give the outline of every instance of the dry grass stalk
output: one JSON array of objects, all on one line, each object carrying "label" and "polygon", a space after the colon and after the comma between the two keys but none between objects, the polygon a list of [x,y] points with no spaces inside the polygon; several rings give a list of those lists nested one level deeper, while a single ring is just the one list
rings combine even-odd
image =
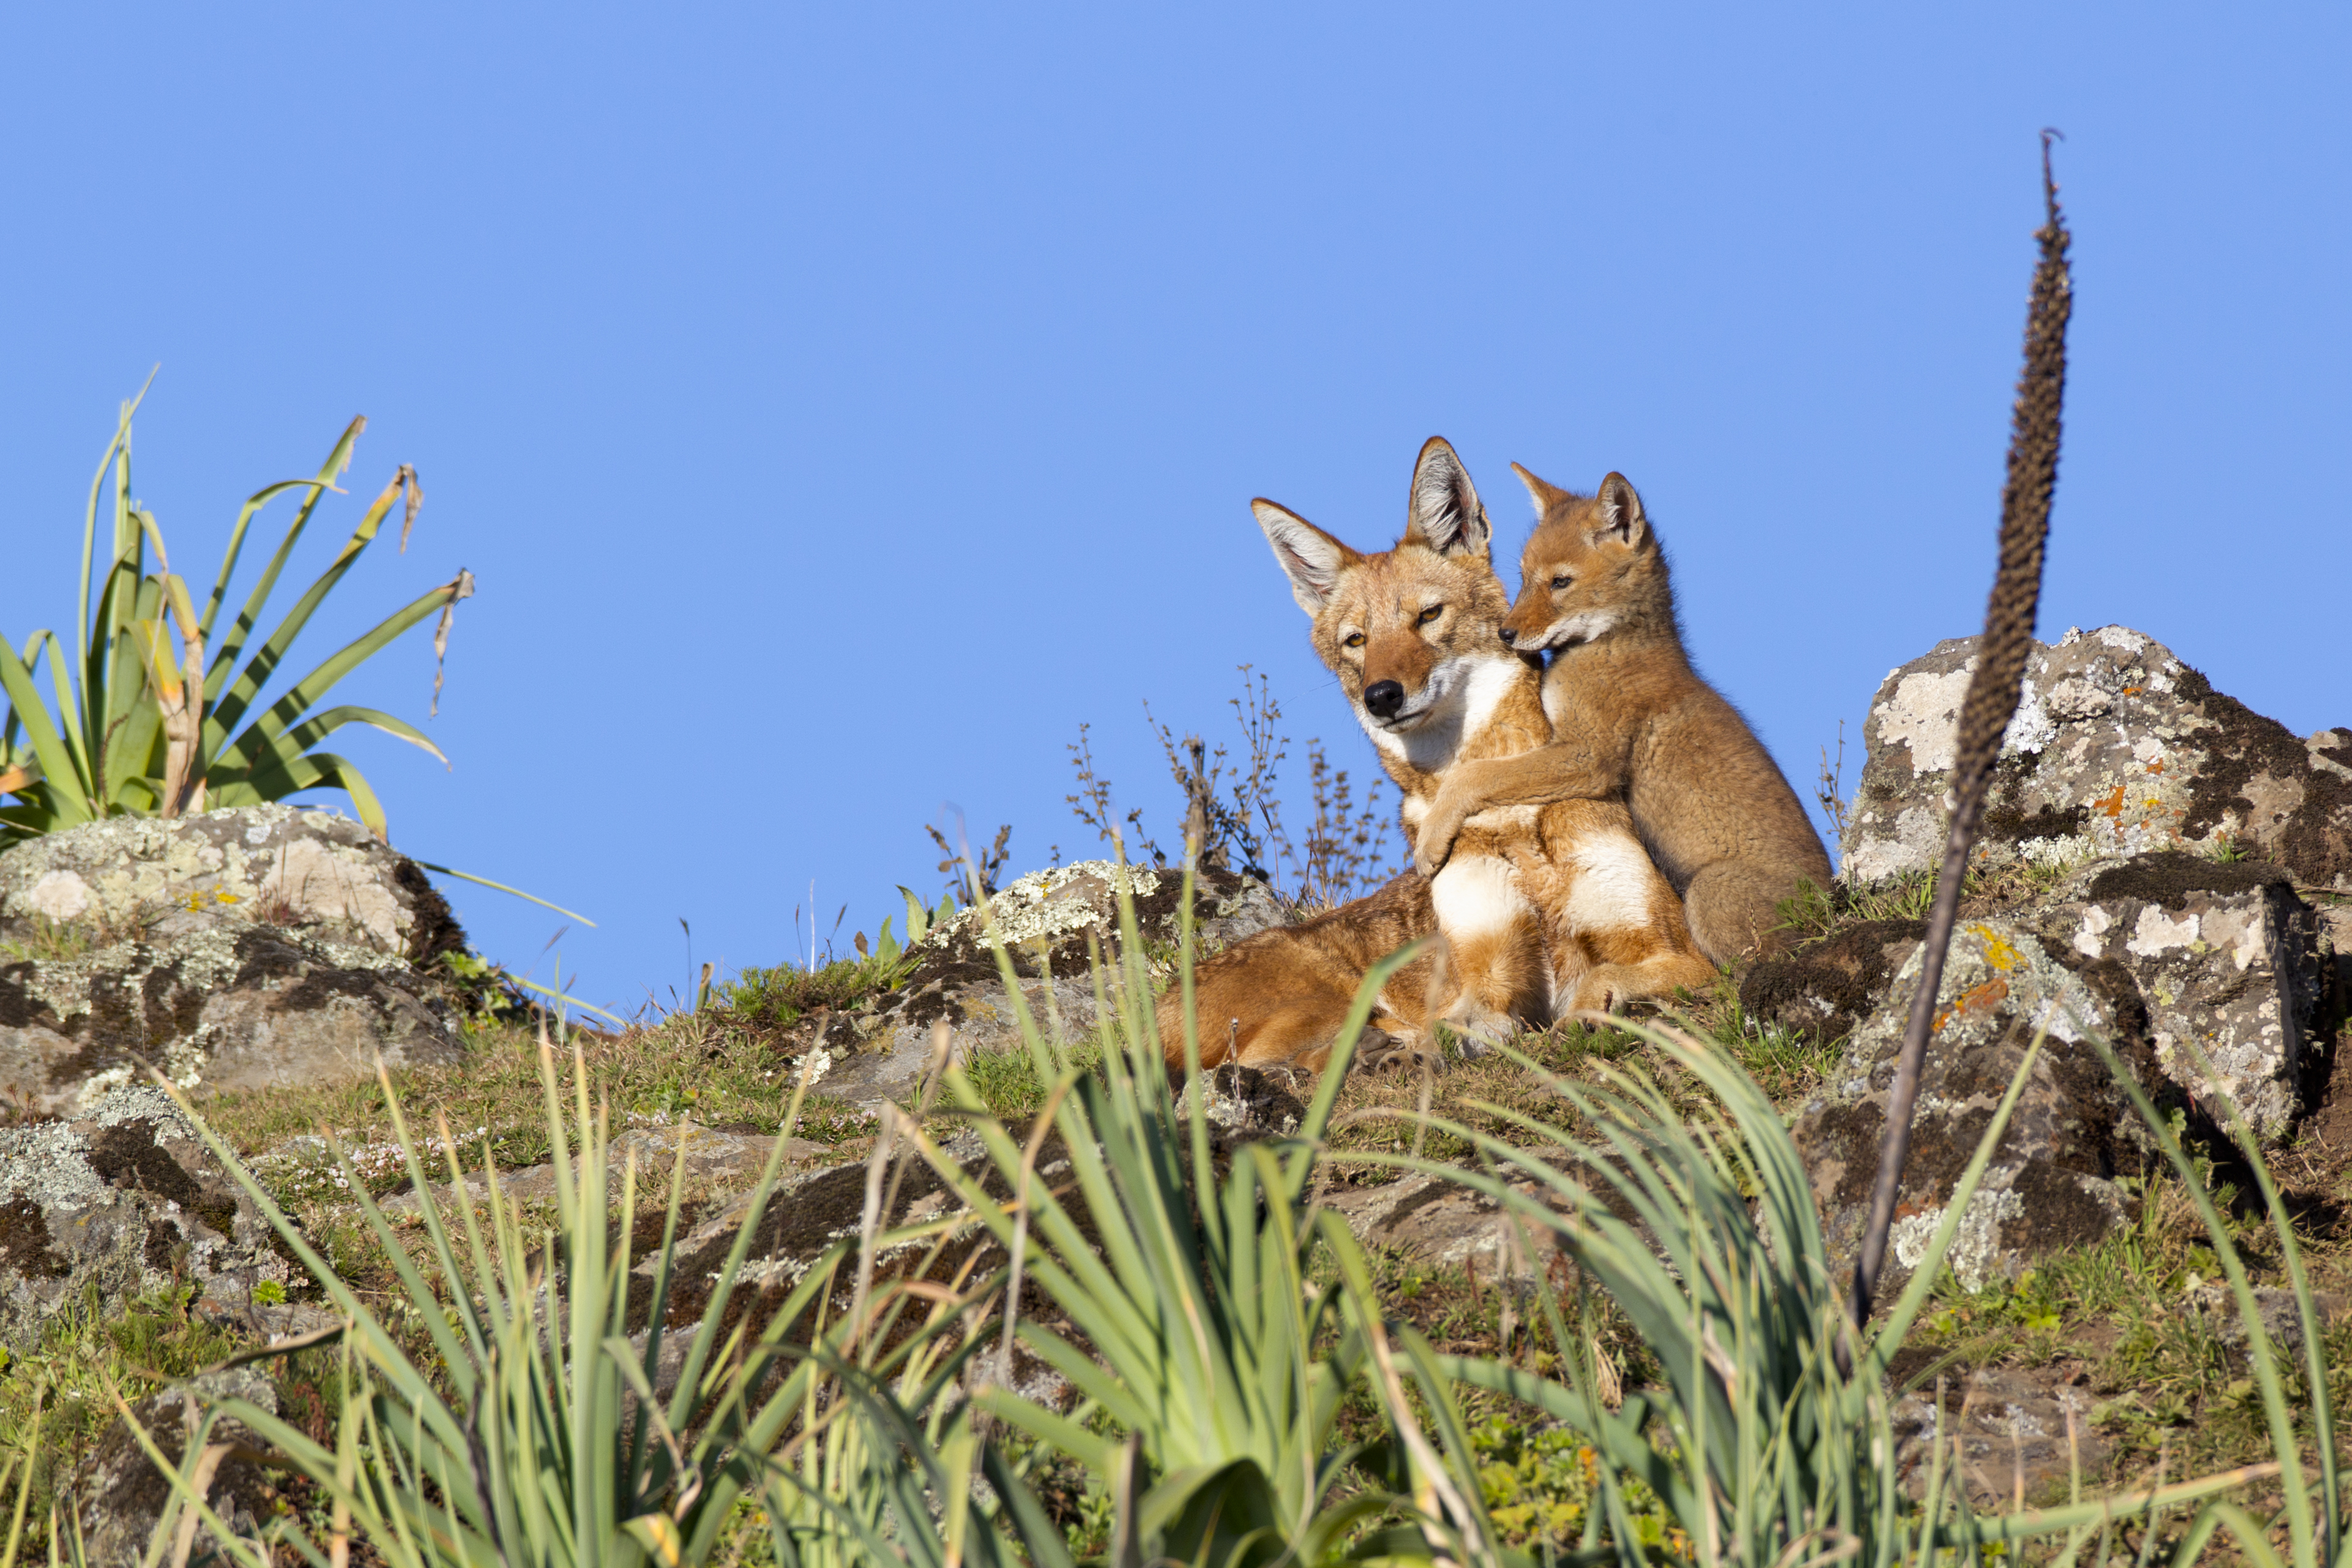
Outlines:
[{"label": "dry grass stalk", "polygon": [[2068,232],[2057,204],[2049,160],[2050,131],[2042,136],[2045,225],[2036,233],[2041,253],[2032,288],[2002,501],[1999,562],[1974,673],[1962,707],[1953,776],[1954,805],[1922,960],[1888,1107],[1886,1130],[1853,1283],[1852,1311],[1856,1326],[1866,1321],[1884,1262],[1897,1191],[1910,1145],[1912,1116],[1936,1002],[1968,864],[2001,740],[2017,705],[2025,662],[2031,648],[2059,453],[2066,362],[2065,337],[2072,304]]}]

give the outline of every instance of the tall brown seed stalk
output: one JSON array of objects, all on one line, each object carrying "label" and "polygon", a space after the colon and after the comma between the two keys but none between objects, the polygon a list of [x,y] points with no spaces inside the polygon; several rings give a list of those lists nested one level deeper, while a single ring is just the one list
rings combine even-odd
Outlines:
[{"label": "tall brown seed stalk", "polygon": [[2072,289],[2067,254],[2071,240],[2057,203],[2050,162],[2051,131],[2042,136],[2045,213],[2024,338],[2024,363],[2014,406],[1999,533],[1999,561],[1974,672],[1962,706],[1952,785],[1954,806],[1915,991],[1887,1111],[1887,1125],[1853,1281],[1852,1313],[1857,1329],[1866,1321],[1885,1259],[1899,1184],[1907,1160],[1920,1075],[1967,867],[2003,735],[2018,703],[2025,662],[2032,645],[2059,452]]}]

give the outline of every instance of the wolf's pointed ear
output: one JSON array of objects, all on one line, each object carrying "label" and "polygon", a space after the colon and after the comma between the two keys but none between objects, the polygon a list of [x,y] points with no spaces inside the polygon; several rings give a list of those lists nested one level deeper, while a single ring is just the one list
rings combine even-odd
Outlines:
[{"label": "wolf's pointed ear", "polygon": [[1595,510],[1600,522],[1595,540],[1612,538],[1626,545],[1638,548],[1651,536],[1643,505],[1637,493],[1622,475],[1612,470],[1602,481],[1596,497]]},{"label": "wolf's pointed ear", "polygon": [[1553,503],[1570,497],[1570,493],[1550,484],[1515,461],[1510,467],[1529,494],[1535,509],[1538,521],[1541,521]]},{"label": "wolf's pointed ear", "polygon": [[1417,541],[1443,554],[1461,552],[1483,558],[1488,553],[1492,533],[1483,506],[1456,453],[1443,437],[1433,437],[1424,443],[1416,463],[1410,491],[1407,541]]},{"label": "wolf's pointed ear", "polygon": [[1360,558],[1352,549],[1281,506],[1263,499],[1252,500],[1252,510],[1292,588],[1296,601],[1310,616],[1318,615],[1325,606],[1343,568]]}]

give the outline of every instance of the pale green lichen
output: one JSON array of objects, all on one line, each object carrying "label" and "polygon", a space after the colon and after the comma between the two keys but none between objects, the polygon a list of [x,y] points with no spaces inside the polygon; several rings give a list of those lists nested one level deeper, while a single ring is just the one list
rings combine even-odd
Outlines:
[{"label": "pale green lichen", "polygon": [[[1029,874],[997,892],[990,901],[989,912],[1000,938],[1010,947],[1048,943],[1090,926],[1105,926],[1104,907],[1115,907],[1115,894],[1122,878],[1130,879],[1133,896],[1139,899],[1155,892],[1160,885],[1160,873],[1094,859]],[[979,938],[987,924],[977,907],[961,910],[930,930],[924,942],[944,946],[963,932]]]},{"label": "pale green lichen", "polygon": [[[1969,1291],[1980,1290],[2001,1256],[2000,1231],[2003,1222],[2021,1215],[2024,1207],[2022,1199],[2014,1190],[1979,1188],[1960,1217],[1944,1262]],[[1888,1233],[1891,1250],[1906,1268],[1916,1269],[1948,1210],[1948,1205],[1940,1206],[1897,1220]]]},{"label": "pale green lichen", "polygon": [[2095,841],[2087,835],[2078,833],[2052,837],[2031,838],[2021,841],[2017,847],[2019,855],[2030,863],[2053,872],[2063,872],[2098,857],[2101,851]]}]

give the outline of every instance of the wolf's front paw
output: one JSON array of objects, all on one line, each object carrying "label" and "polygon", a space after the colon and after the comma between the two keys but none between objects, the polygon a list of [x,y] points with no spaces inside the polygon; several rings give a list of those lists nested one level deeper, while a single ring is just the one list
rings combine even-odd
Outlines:
[{"label": "wolf's front paw", "polygon": [[1468,813],[1442,789],[1420,830],[1415,842],[1415,866],[1425,878],[1433,878],[1446,864]]},{"label": "wolf's front paw", "polygon": [[1372,1073],[1410,1070],[1425,1062],[1434,1063],[1439,1058],[1434,1043],[1423,1033],[1367,1030],[1360,1039],[1355,1060],[1356,1071]]}]

